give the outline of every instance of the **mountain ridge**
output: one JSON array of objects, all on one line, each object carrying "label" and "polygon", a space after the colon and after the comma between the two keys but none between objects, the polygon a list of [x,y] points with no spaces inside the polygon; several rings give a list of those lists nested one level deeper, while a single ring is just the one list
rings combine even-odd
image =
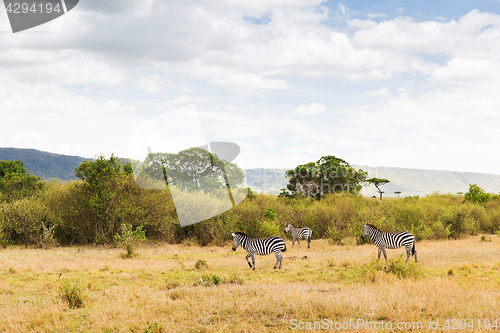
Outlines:
[{"label": "mountain ridge", "polygon": [[6,160],[8,161],[19,160],[24,163],[24,167],[33,174],[47,180],[54,178],[60,179],[64,181],[77,179],[75,169],[84,161],[89,159],[78,156],[74,156],[52,153],[29,148],[0,148],[0,160]]},{"label": "mountain ridge", "polygon": [[[500,193],[500,175],[493,174],[425,169],[389,167],[376,167],[364,165],[352,165],[357,169],[362,169],[368,172],[368,177],[388,178],[391,182],[381,187],[385,197],[395,197],[394,191],[402,191],[401,196],[426,195],[436,192],[447,193],[467,192],[469,184],[476,184],[490,193]],[[16,148],[0,148],[0,160],[19,160],[23,162],[26,169],[32,173],[46,180],[57,178],[64,181],[77,179],[75,170],[84,160],[93,160],[89,158],[52,153],[34,149]],[[264,168],[245,169],[246,177],[246,184],[255,191],[271,194],[279,194],[281,189],[286,187],[288,182],[285,176],[285,172],[290,169]],[[379,195],[374,186],[365,186],[362,191],[363,195],[368,196]]]}]

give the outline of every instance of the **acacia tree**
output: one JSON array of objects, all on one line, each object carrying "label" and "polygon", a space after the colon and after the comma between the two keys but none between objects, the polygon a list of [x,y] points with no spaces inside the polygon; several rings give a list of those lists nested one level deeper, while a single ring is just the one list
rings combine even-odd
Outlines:
[{"label": "acacia tree", "polygon": [[379,186],[382,186],[390,182],[389,180],[380,178],[371,178],[366,180],[366,182],[375,185],[380,195],[380,200],[382,200],[382,194],[385,192],[381,191],[381,190]]},{"label": "acacia tree", "polygon": [[209,192],[218,189],[223,189],[229,186],[242,186],[245,175],[243,170],[234,163],[229,163],[219,158],[215,155],[202,148],[195,147],[183,150],[176,154],[168,153],[150,153],[144,163],[145,167],[143,173],[156,180],[165,181],[166,185],[171,185],[176,186],[185,191],[200,191]]},{"label": "acacia tree", "polygon": [[[326,194],[335,193],[358,193],[362,187],[362,183],[366,180],[367,173],[362,170],[357,170],[349,165],[347,162],[334,156],[324,156],[316,162],[310,162],[306,164],[298,166],[294,169],[286,171],[285,175],[288,179],[287,189],[292,193],[292,196],[303,195],[320,199]],[[287,195],[286,190],[280,195]]]}]

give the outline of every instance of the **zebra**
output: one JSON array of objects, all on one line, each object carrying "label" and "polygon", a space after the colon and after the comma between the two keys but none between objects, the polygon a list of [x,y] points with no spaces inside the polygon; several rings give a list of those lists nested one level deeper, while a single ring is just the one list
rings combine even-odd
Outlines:
[{"label": "zebra", "polygon": [[[255,270],[255,255],[268,255],[274,251],[277,261],[275,265],[274,264],[274,269],[276,269],[279,262],[279,269],[283,268],[282,267],[282,262],[283,258],[280,252],[286,251],[286,245],[284,239],[280,237],[275,236],[269,237],[263,239],[253,238],[250,237],[244,233],[240,232],[232,233],[233,239],[233,243],[232,250],[236,251],[237,247],[240,246],[248,253],[246,257],[247,262],[252,269]],[[252,259],[252,264],[247,260],[251,257]]]},{"label": "zebra", "polygon": [[305,239],[308,243],[308,248],[310,248],[311,237],[312,235],[312,231],[311,229],[307,227],[301,228],[296,228],[292,225],[288,223],[285,223],[285,233],[288,232],[291,234],[292,238],[292,248],[294,245],[294,243],[296,239],[300,248],[300,239]]},{"label": "zebra", "polygon": [[413,254],[415,258],[415,262],[417,262],[417,252],[415,249],[415,236],[411,233],[406,231],[393,233],[389,233],[383,232],[374,226],[369,223],[365,223],[361,237],[364,239],[367,235],[373,240],[378,248],[378,259],[380,260],[381,253],[382,251],[387,262],[386,248],[391,249],[396,249],[405,246],[407,256],[406,263]]}]

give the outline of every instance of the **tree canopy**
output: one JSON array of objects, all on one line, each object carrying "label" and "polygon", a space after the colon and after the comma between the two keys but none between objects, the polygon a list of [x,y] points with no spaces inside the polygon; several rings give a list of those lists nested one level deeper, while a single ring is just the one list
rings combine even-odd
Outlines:
[{"label": "tree canopy", "polygon": [[295,169],[288,170],[285,174],[289,182],[281,195],[287,195],[287,190],[291,192],[291,196],[302,195],[319,199],[327,194],[334,193],[357,193],[362,189],[362,185],[368,174],[361,169],[357,170],[352,167],[345,161],[334,156],[328,156],[324,156],[317,161],[297,166]]},{"label": "tree canopy", "polygon": [[476,184],[469,184],[469,190],[465,195],[464,201],[466,201],[482,203],[488,202],[490,199],[490,193],[488,193],[483,189]]},{"label": "tree canopy", "polygon": [[243,185],[245,175],[242,169],[233,163],[229,163],[204,149],[195,147],[183,150],[176,154],[168,153],[150,153],[144,162],[145,167],[142,172],[151,178],[158,181],[165,181],[167,185],[175,186],[185,191],[198,191],[209,192],[218,189],[224,189],[230,185],[236,187]]},{"label": "tree canopy", "polygon": [[112,154],[109,160],[106,160],[104,156],[98,156],[97,159],[90,161],[86,160],[75,169],[77,177],[83,181],[83,186],[90,194],[89,204],[93,217],[93,230],[94,234],[92,238],[97,242],[103,242],[109,240],[112,235],[117,232],[115,224],[108,222],[111,217],[110,210],[115,195],[114,190],[122,177],[132,174],[132,169],[129,163],[124,164],[120,159]]},{"label": "tree canopy", "polygon": [[366,180],[366,182],[375,185],[380,195],[380,200],[382,200],[382,196],[384,192],[382,191],[381,190],[379,186],[382,186],[390,182],[388,179],[376,178],[371,178]]},{"label": "tree canopy", "polygon": [[41,182],[41,178],[29,173],[24,166],[24,163],[18,160],[12,161],[6,161],[2,160],[0,163],[0,195],[1,199],[8,201],[15,199],[21,199],[19,198],[30,196],[36,193],[43,188],[44,184]]}]

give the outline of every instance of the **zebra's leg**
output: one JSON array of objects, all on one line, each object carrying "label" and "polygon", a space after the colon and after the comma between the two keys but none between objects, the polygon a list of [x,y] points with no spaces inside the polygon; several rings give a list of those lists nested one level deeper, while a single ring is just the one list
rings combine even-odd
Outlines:
[{"label": "zebra's leg", "polygon": [[255,270],[255,254],[253,253],[251,254],[253,267],[252,269]]},{"label": "zebra's leg", "polygon": [[252,265],[249,261],[248,259],[252,256],[249,254],[247,254],[246,258],[247,262],[251,269],[252,267]]},{"label": "zebra's leg", "polygon": [[380,247],[378,249],[378,260],[380,260],[381,252],[382,251]]},{"label": "zebra's leg", "polygon": [[383,246],[382,250],[384,257],[387,263],[388,259],[387,261],[386,248],[384,247]]},{"label": "zebra's leg", "polygon": [[294,247],[295,240],[295,236],[293,234],[292,236],[292,247]]},{"label": "zebra's leg", "polygon": [[417,259],[417,251],[416,250],[412,250],[414,251],[414,254],[415,262],[419,261]]},{"label": "zebra's leg", "polygon": [[405,247],[407,255],[406,263],[407,261],[408,263],[408,261],[412,254],[411,253],[411,245],[409,246],[410,245],[406,245]]},{"label": "zebra's leg", "polygon": [[307,239],[308,243],[308,248],[310,248],[310,243],[311,241],[310,237]]},{"label": "zebra's leg", "polygon": [[301,247],[300,244],[300,237],[297,237],[297,242],[299,246],[300,247]]},{"label": "zebra's leg", "polygon": [[277,261],[274,266],[274,268],[275,270],[278,266],[279,263],[279,268],[280,270],[282,266],[282,262],[283,258],[280,253],[280,250],[279,249],[275,251],[275,254]]}]

